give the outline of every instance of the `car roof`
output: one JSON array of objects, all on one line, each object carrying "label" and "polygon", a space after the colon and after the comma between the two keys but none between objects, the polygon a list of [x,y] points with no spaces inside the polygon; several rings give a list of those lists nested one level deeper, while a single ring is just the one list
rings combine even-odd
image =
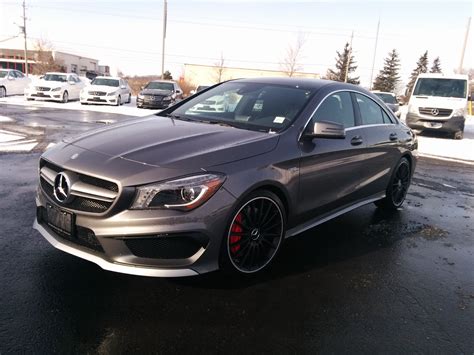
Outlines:
[{"label": "car roof", "polygon": [[175,83],[175,81],[169,80],[152,80],[149,82],[156,82],[171,83]]},{"label": "car roof", "polygon": [[48,72],[46,73],[45,74],[45,75],[49,74],[56,75],[77,75],[76,73],[72,73],[56,72]]},{"label": "car roof", "polygon": [[418,78],[434,78],[453,79],[463,79],[467,80],[468,79],[468,75],[462,74],[452,74],[434,73],[422,73],[418,75]]},{"label": "car roof", "polygon": [[104,79],[120,80],[123,78],[118,77],[106,76],[98,76],[93,79],[99,79],[97,78]]},{"label": "car roof", "polygon": [[375,90],[374,90],[370,92],[373,92],[371,93],[378,94],[386,94],[394,96],[396,96],[395,94],[391,92],[387,92]]},{"label": "car roof", "polygon": [[351,84],[321,79],[301,78],[279,77],[261,77],[257,78],[252,78],[240,79],[232,80],[238,82],[246,82],[278,85],[293,86],[302,86],[306,88],[319,89],[325,86],[332,85],[337,86],[342,89],[352,89],[356,88],[358,90],[363,91],[361,87]]}]

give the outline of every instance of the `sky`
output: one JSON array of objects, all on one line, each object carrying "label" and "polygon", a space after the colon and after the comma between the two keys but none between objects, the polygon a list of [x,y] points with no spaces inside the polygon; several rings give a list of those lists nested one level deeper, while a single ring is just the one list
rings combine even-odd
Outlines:
[{"label": "sky", "polygon": [[[300,59],[301,71],[323,74],[335,64],[336,51],[341,51],[352,35],[353,54],[358,65],[356,73],[361,78],[361,85],[369,87],[375,48],[377,24],[380,19],[380,27],[375,59],[373,78],[377,75],[388,52],[395,48],[400,55],[402,83],[406,83],[419,57],[427,50],[431,66],[433,59],[439,56],[444,73],[452,73],[459,65],[468,19],[473,13],[474,1],[292,1],[286,0],[236,1],[168,0],[168,15],[165,54],[165,70],[170,70],[175,79],[182,75],[184,63],[214,65],[222,57],[226,66],[262,69],[280,69],[287,49],[301,37],[305,39]],[[110,65],[113,74],[119,69],[126,75],[161,74],[161,64],[163,16],[163,0],[67,1],[27,0],[27,32],[32,41],[42,38],[52,43],[54,49],[99,59],[101,64]],[[17,35],[22,13],[21,0],[0,0],[0,40]],[[464,62],[464,68],[474,67],[474,24],[472,22]]]}]

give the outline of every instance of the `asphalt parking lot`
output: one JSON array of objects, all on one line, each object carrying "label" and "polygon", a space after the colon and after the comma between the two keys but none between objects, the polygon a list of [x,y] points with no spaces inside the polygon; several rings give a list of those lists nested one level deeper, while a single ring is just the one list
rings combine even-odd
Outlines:
[{"label": "asphalt parking lot", "polygon": [[473,353],[474,347],[474,170],[472,166],[421,158],[404,207],[393,214],[382,213],[371,204],[288,240],[273,268],[257,277],[247,278],[230,278],[218,273],[184,279],[156,279],[117,274],[101,270],[98,266],[56,250],[31,228],[35,213],[34,195],[36,187],[38,157],[47,145],[65,135],[75,134],[103,124],[96,122],[104,119],[121,120],[126,116],[78,111],[30,110],[1,105],[2,113],[14,118],[27,134],[36,134],[40,144],[30,153],[0,154],[0,286],[0,354],[21,353],[242,353],[414,353]]}]

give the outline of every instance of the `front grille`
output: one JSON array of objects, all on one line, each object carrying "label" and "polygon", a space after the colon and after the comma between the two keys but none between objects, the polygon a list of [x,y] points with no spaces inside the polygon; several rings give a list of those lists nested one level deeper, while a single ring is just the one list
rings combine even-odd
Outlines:
[{"label": "front grille", "polygon": [[150,95],[146,94],[145,96],[144,94],[144,100],[158,102],[162,101],[163,97],[164,96]]},{"label": "front grille", "polygon": [[104,253],[103,248],[95,235],[93,231],[87,228],[79,226],[75,226],[75,232],[72,236],[66,233],[57,228],[53,228],[48,225],[47,214],[44,207],[38,207],[37,215],[37,219],[38,223],[51,229],[54,234],[59,237],[63,239],[73,243],[92,250],[97,252]]},{"label": "front grille", "polygon": [[[56,204],[63,207],[79,211],[94,213],[102,213],[108,210],[112,206],[114,198],[111,198],[106,201],[102,200],[99,198],[79,196],[74,195],[71,201],[67,203],[62,203],[57,200],[54,195],[52,181],[51,183],[41,175],[40,178],[40,184],[43,192]],[[103,189],[117,194],[119,190],[118,184],[112,182],[87,175],[79,173],[74,173],[82,183]],[[58,173],[65,170],[43,159],[40,160],[40,169],[47,168],[51,170],[55,173]]]},{"label": "front grille", "polygon": [[144,238],[131,238],[125,240],[125,244],[134,255],[138,257],[158,259],[185,259],[190,257],[197,253],[201,248],[206,246],[207,242],[198,239],[191,236],[181,235],[177,235],[173,236],[159,236]]},{"label": "front grille", "polygon": [[39,91],[49,91],[52,89],[48,87],[36,87],[36,90]]},{"label": "front grille", "polygon": [[89,91],[88,94],[94,96],[106,96],[106,92],[98,91]]},{"label": "front grille", "polygon": [[[434,108],[424,107],[420,107],[419,109],[419,113],[425,115],[436,117],[447,117],[451,115],[452,111],[451,109]],[[436,114],[434,113],[439,112]]]}]

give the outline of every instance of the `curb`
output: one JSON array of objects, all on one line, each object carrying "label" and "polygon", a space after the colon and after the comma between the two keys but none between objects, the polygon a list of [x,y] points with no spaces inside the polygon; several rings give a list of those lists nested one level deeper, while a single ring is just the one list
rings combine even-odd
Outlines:
[{"label": "curb", "polygon": [[418,156],[427,158],[432,159],[440,160],[458,163],[468,165],[474,166],[474,161],[470,160],[466,160],[448,157],[439,156],[422,153],[419,153],[418,151]]}]

